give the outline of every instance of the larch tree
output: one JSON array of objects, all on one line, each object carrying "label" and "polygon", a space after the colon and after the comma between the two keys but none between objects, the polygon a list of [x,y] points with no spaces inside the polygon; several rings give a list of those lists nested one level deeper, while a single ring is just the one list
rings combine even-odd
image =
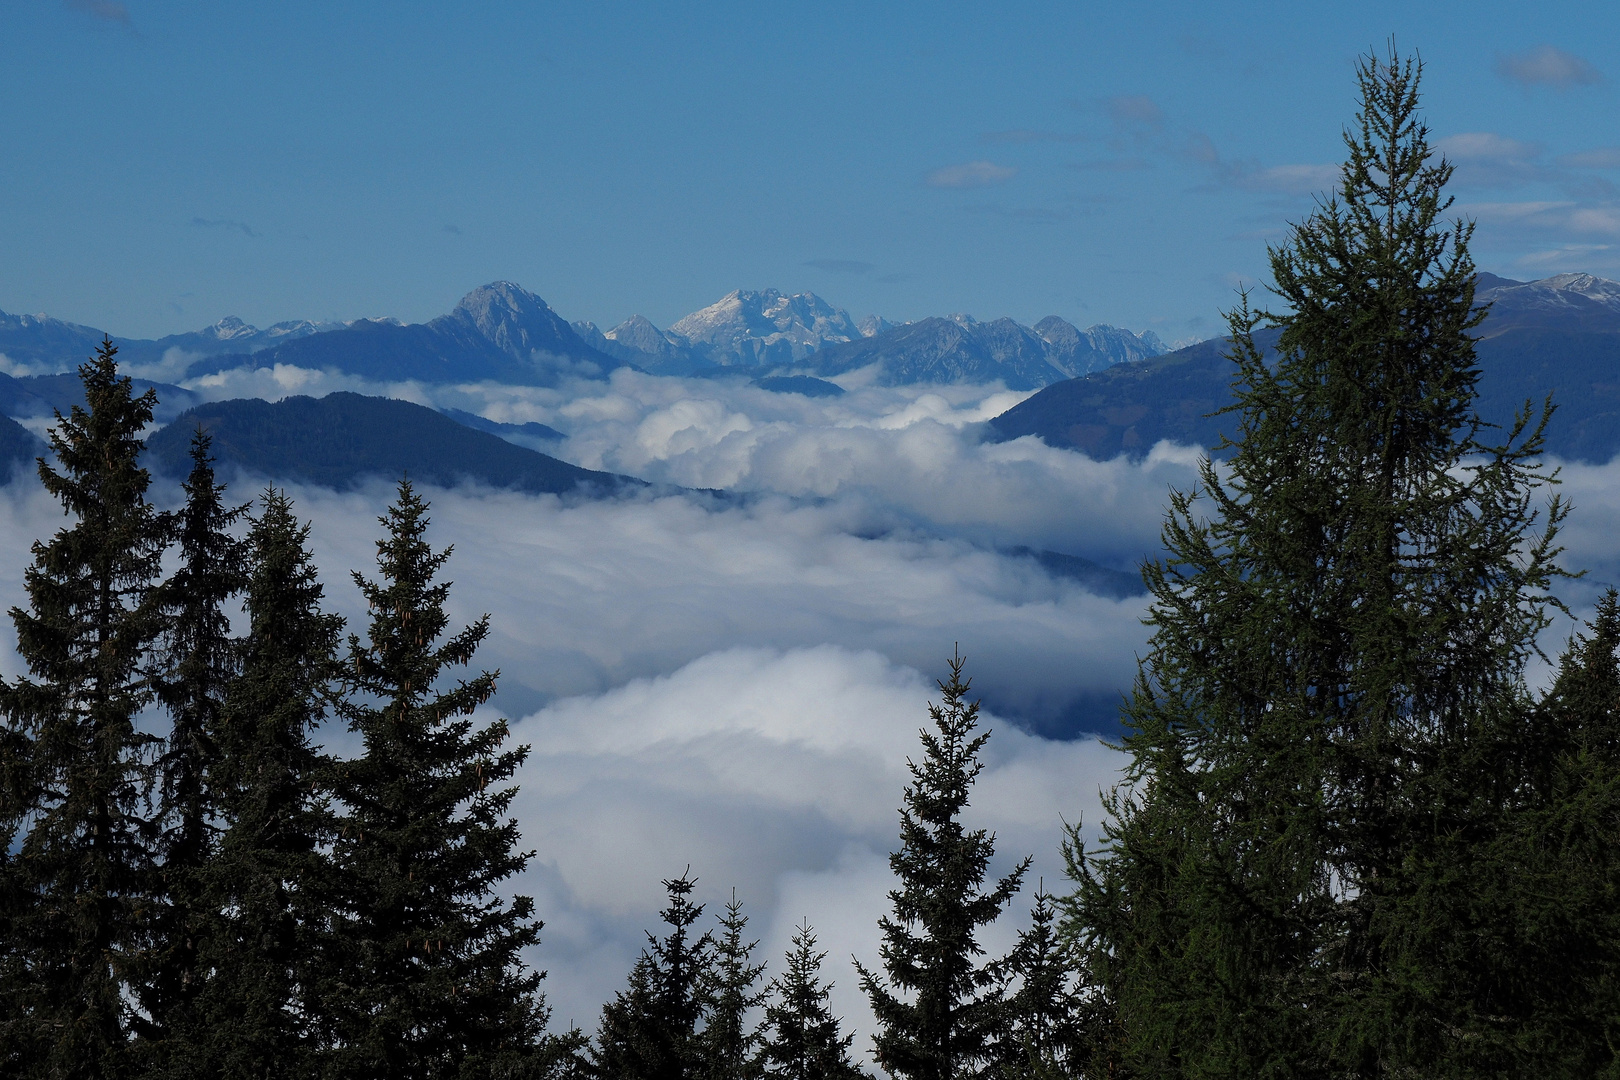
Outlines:
[{"label": "larch tree", "polygon": [[967,829],[961,819],[982,764],[978,756],[990,732],[976,732],[979,702],[968,700],[971,684],[961,676],[966,662],[958,653],[948,661],[950,679],[938,683],[943,700],[928,707],[933,730],[921,730],[922,762],[907,762],[914,781],[905,788],[899,849],[889,862],[901,885],[889,894],[894,913],[881,917],[883,977],[856,963],[880,1030],[873,1035],[876,1061],[892,1075],[912,1080],[953,1080],[992,1075],[997,1069],[997,1045],[1004,1019],[997,964],[983,962],[977,931],[998,918],[1017,892],[1031,860],[1027,858],[987,890],[984,885],[996,838],[984,829]]},{"label": "larch tree", "polygon": [[155,592],[167,527],[146,499],[151,476],[138,464],[143,429],[152,419],[155,392],[134,395],[130,379],[120,375],[110,339],[79,370],[86,402],[57,417],[50,441],[57,465],[39,460],[38,477],[73,520],[47,541],[36,542],[25,582],[29,607],[11,612],[28,675],[5,688],[0,702],[9,726],[8,749],[24,739],[23,832],[17,857],[8,859],[7,893],[15,897],[7,932],[5,972],[12,979],[0,1059],[21,1062],[20,1076],[120,1077],[129,1070],[134,986],[151,921],[155,887],[156,824],[147,813],[152,774],[147,754],[156,740],[136,726],[137,715],[153,698],[145,663],[165,623]]},{"label": "larch tree", "polygon": [[[1548,412],[1526,409],[1499,441],[1476,414],[1474,267],[1468,253],[1471,225],[1444,220],[1451,166],[1435,157],[1418,114],[1420,65],[1393,55],[1359,64],[1360,107],[1337,189],[1269,255],[1274,289],[1287,306],[1278,314],[1251,313],[1246,300],[1231,317],[1236,433],[1226,463],[1204,462],[1196,489],[1174,494],[1163,535],[1169,557],[1147,564],[1153,636],[1126,712],[1127,779],[1110,798],[1101,847],[1074,860],[1079,886],[1067,916],[1116,1012],[1118,1068],[1159,1078],[1448,1075],[1463,1071],[1489,1002],[1456,997],[1447,987],[1467,983],[1462,952],[1492,932],[1454,890],[1465,863],[1499,835],[1507,786],[1490,777],[1530,715],[1523,669],[1548,618],[1561,504],[1539,505],[1550,477],[1538,459]],[[1256,346],[1253,331],[1263,322],[1282,328],[1274,357]]]},{"label": "larch tree", "polygon": [[527,864],[510,808],[517,789],[509,784],[528,748],[502,748],[509,734],[504,719],[475,720],[474,713],[495,691],[494,672],[448,683],[447,670],[469,666],[489,629],[487,616],[446,638],[449,583],[436,580],[451,551],[434,552],[425,539],[428,506],[405,480],[382,522],[387,534],[377,543],[378,580],[353,575],[372,613],[365,641],[350,637],[344,716],[364,743],[360,757],[334,767],[331,785],[343,808],[334,854],[348,891],[333,930],[341,971],[327,1000],[337,1013],[337,1070],[350,1077],[407,1078],[471,1075],[482,1070],[518,1071],[542,1059],[547,1013],[539,990],[540,974],[524,968],[521,951],[537,943],[541,927],[528,897],[504,900],[495,889]]}]

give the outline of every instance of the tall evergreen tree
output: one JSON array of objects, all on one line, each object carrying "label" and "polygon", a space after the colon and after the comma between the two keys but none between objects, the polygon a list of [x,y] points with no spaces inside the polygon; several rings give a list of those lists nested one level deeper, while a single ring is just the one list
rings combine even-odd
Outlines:
[{"label": "tall evergreen tree", "polygon": [[133,395],[130,379],[118,375],[115,346],[107,340],[79,371],[87,402],[58,417],[49,439],[58,464],[38,463],[39,478],[74,522],[33,547],[34,560],[25,577],[30,609],[11,609],[21,654],[31,674],[6,688],[1,702],[14,739],[26,738],[26,833],[10,868],[19,900],[8,928],[11,973],[21,978],[6,1031],[11,1044],[0,1056],[23,1062],[21,1076],[117,1077],[129,1068],[132,971],[152,901],[154,826],[146,812],[151,773],[145,754],[154,739],[136,728],[136,715],[153,697],[143,665],[164,624],[153,592],[164,544],[165,524],[145,499],[150,475],[138,465],[140,434],[152,416],[156,394]]},{"label": "tall evergreen tree", "polygon": [[329,932],[328,911],[340,898],[325,850],[333,838],[332,816],[321,788],[326,759],[312,738],[336,700],[342,617],[322,611],[323,590],[308,550],[309,525],[299,523],[284,492],[268,489],[248,530],[244,610],[249,624],[238,675],[231,683],[222,708],[210,778],[222,831],[203,880],[210,914],[199,937],[200,966],[209,974],[187,1030],[169,1061],[170,1075],[270,1080],[316,1076],[332,1033],[321,991],[330,972],[321,960],[336,948]]},{"label": "tall evergreen tree", "polygon": [[1490,844],[1468,851],[1454,894],[1482,930],[1452,943],[1454,954],[1442,993],[1474,1006],[1459,1071],[1564,1078],[1620,1075],[1620,850],[1614,839],[1620,835],[1620,596],[1611,588],[1601,600],[1587,635],[1573,639],[1560,662],[1557,678],[1504,766],[1510,771],[1503,826]]},{"label": "tall evergreen tree", "polygon": [[684,875],[664,882],[670,905],[660,914],[669,929],[662,939],[648,933],[648,943],[631,971],[628,987],[604,1006],[591,1063],[593,1073],[602,1080],[697,1080],[704,1075],[706,1062],[700,1037],[705,1013],[704,988],[714,945],[711,932],[695,935],[692,928],[704,909],[689,898],[696,882]]},{"label": "tall evergreen tree", "polygon": [[[1225,466],[1205,462],[1196,492],[1174,494],[1163,537],[1170,558],[1147,565],[1154,635],[1127,711],[1128,778],[1110,802],[1102,850],[1079,862],[1070,925],[1090,943],[1089,958],[1119,1014],[1121,1067],[1160,1077],[1444,1075],[1465,1059],[1481,1004],[1447,994],[1464,943],[1486,934],[1454,891],[1466,861],[1497,829],[1504,786],[1487,778],[1527,714],[1523,667],[1546,620],[1560,504],[1539,521],[1541,427],[1523,415],[1500,446],[1487,441],[1476,412],[1474,269],[1467,252],[1471,226],[1443,222],[1450,165],[1435,160],[1417,112],[1420,67],[1393,55],[1359,65],[1360,106],[1338,189],[1269,256],[1283,314],[1232,314],[1237,436]],[[1283,328],[1274,363],[1255,344],[1252,332],[1263,320]]]},{"label": "tall evergreen tree", "polygon": [[801,924],[795,931],[783,974],[772,981],[768,989],[765,1016],[765,1036],[762,1047],[766,1075],[776,1080],[857,1080],[863,1076],[848,1054],[855,1034],[842,1034],[840,1019],[832,1014],[829,1005],[831,983],[821,983],[820,968],[827,954],[816,950],[816,940],[809,924]]},{"label": "tall evergreen tree", "polygon": [[372,614],[365,643],[350,636],[348,677],[352,690],[343,712],[364,743],[363,755],[334,769],[334,790],[346,809],[334,853],[350,891],[334,934],[348,949],[333,1003],[339,1014],[337,1071],[347,1077],[445,1077],[519,1068],[539,1060],[546,1011],[538,990],[541,975],[524,969],[520,950],[537,943],[540,927],[529,898],[499,899],[493,890],[525,865],[516,822],[507,816],[517,788],[506,785],[527,755],[527,747],[501,749],[509,731],[503,719],[478,724],[469,717],[494,693],[496,675],[489,673],[444,686],[445,670],[468,665],[488,631],[487,617],[443,640],[449,583],[434,581],[451,551],[434,552],[424,539],[427,507],[405,480],[382,522],[387,535],[377,543],[379,581],[354,574]]},{"label": "tall evergreen tree", "polygon": [[214,854],[214,832],[220,809],[214,787],[224,696],[238,669],[239,643],[233,638],[226,603],[244,586],[245,547],[227,531],[246,513],[247,507],[226,508],[223,499],[224,486],[215,482],[208,434],[199,428],[191,445],[192,470],[183,484],[186,502],[170,522],[179,550],[179,567],[157,592],[157,603],[167,618],[155,665],[155,694],[171,717],[171,729],[158,760],[160,840],[160,890],[140,997],[147,1019],[145,1035],[151,1051],[161,1058],[172,1037],[197,1024],[192,1010],[206,975],[198,964],[198,943],[211,914],[204,876]]},{"label": "tall evergreen tree", "polygon": [[985,830],[966,830],[960,820],[973,784],[983,767],[978,755],[990,732],[975,733],[980,703],[967,700],[971,682],[961,678],[966,661],[957,653],[948,662],[950,678],[938,683],[943,701],[928,706],[934,730],[922,729],[923,763],[907,762],[914,780],[905,790],[901,819],[901,849],[891,855],[890,864],[901,886],[890,893],[894,915],[880,918],[884,941],[881,951],[886,980],[856,963],[880,1029],[873,1037],[877,1061],[891,1074],[913,1080],[959,1080],[995,1072],[996,1043],[1003,1019],[996,965],[980,962],[984,950],[975,937],[978,928],[996,920],[1018,890],[1031,859],[1027,858],[987,891],[982,887],[994,847],[994,836]]},{"label": "tall evergreen tree", "polygon": [[1053,1080],[1087,1075],[1095,1061],[1104,1060],[1099,1048],[1105,1038],[1106,1011],[1086,978],[1083,958],[1075,956],[1071,943],[1059,930],[1054,897],[1046,892],[1043,883],[1036,894],[1030,928],[1019,933],[1018,944],[1004,962],[1004,972],[1012,987],[1005,997],[1004,1018],[998,1034],[1002,1074],[1009,1080]]},{"label": "tall evergreen tree", "polygon": [[701,1039],[705,1075],[714,1080],[756,1080],[763,1070],[759,1052],[761,1037],[758,1027],[749,1025],[750,1013],[762,1002],[763,994],[757,985],[766,965],[752,963],[752,954],[759,941],[745,941],[747,918],[742,912],[742,904],[734,893],[719,920],[719,931],[701,985],[706,1017]]}]

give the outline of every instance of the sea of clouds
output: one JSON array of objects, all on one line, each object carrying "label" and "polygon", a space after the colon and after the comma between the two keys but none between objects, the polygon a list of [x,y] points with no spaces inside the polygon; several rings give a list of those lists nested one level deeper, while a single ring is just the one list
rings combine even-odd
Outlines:
[{"label": "sea of clouds", "polygon": [[[434,543],[453,544],[451,614],[462,623],[489,612],[492,631],[479,663],[502,672],[496,708],[531,749],[515,808],[535,860],[514,889],[534,896],[547,928],[531,962],[545,969],[555,1025],[594,1028],[601,1003],[620,987],[664,900],[660,881],[690,870],[712,912],[737,890],[772,971],[801,919],[816,926],[839,1012],[864,1033],[872,1029],[850,957],[875,965],[906,768],[946,659],[959,645],[993,731],[969,817],[997,834],[997,872],[1033,855],[1030,884],[1007,918],[984,936],[992,954],[1010,945],[1039,879],[1062,891],[1060,844],[1064,820],[1095,830],[1101,791],[1115,782],[1124,758],[1103,744],[1147,638],[1145,598],[1099,597],[1014,549],[1058,550],[1126,570],[1154,552],[1168,489],[1192,484],[1197,451],[1164,446],[1142,461],[1097,461],[1029,439],[988,442],[983,423],[1022,398],[997,387],[879,388],[851,380],[842,398],[773,394],[739,381],[658,378],[631,372],[559,388],[380,386],[316,372],[270,369],[227,373],[187,385],[210,397],[316,395],[344,388],[477,411],[497,421],[547,423],[568,437],[544,448],[579,464],[720,494],[660,491],[594,501],[475,489],[431,490]],[[293,486],[333,606],[363,631],[364,605],[347,572],[371,569],[391,485],[381,479],[346,492]],[[1615,466],[1566,468],[1563,491],[1578,507],[1565,535],[1570,565],[1599,570],[1566,593],[1580,613],[1613,572],[1620,503]],[[0,599],[17,604],[30,541],[62,525],[61,510],[24,476],[0,493]],[[258,481],[244,477],[232,490],[245,499]],[[17,659],[6,649],[0,668],[14,676]]]}]

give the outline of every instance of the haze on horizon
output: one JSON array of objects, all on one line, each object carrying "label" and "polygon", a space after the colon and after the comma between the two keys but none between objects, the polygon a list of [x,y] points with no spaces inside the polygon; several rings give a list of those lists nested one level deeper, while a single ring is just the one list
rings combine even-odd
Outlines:
[{"label": "haze on horizon", "polygon": [[1237,286],[1263,277],[1266,245],[1330,183],[1351,107],[1350,62],[1390,38],[1424,56],[1427,115],[1439,145],[1458,164],[1457,209],[1480,223],[1473,250],[1481,268],[1523,279],[1576,270],[1620,274],[1614,55],[1620,20],[1610,5],[1580,4],[1550,13],[1514,4],[1370,4],[1343,11],[1246,2],[1213,17],[1204,5],[1165,4],[1152,21],[1101,5],[823,5],[811,12],[728,2],[678,9],[616,3],[387,8],[361,3],[202,7],[158,0],[48,0],[12,11],[0,52],[0,84],[14,104],[0,124],[9,151],[0,165],[0,311],[45,313],[130,336],[162,336],[237,315],[261,327],[286,318],[434,317],[477,283],[506,277],[536,292],[567,318],[610,326],[636,312],[663,326],[739,287],[813,291],[854,314],[905,320],[957,311],[1030,323],[1047,314],[1154,331],[1169,342],[1212,335]]}]

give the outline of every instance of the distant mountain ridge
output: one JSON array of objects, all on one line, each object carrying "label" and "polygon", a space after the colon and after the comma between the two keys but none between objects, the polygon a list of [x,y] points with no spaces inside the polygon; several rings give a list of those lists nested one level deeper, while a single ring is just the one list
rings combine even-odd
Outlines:
[{"label": "distant mountain ridge", "polygon": [[1007,317],[984,323],[962,313],[897,325],[874,315],[856,321],[810,292],[787,297],[775,291],[738,291],[662,330],[638,314],[604,333],[591,323],[574,323],[575,330],[599,349],[651,373],[679,375],[714,374],[741,367],[755,368],[762,376],[809,376],[826,379],[874,366],[879,385],[1001,381],[1011,389],[1034,389],[1121,363],[1163,354],[1166,348],[1151,331],[1141,334],[1101,324],[1081,330],[1057,316],[1047,316],[1030,329]]},{"label": "distant mountain ridge", "polygon": [[[1477,406],[1484,420],[1506,426],[1527,401],[1538,407],[1550,392],[1558,409],[1547,432],[1547,452],[1566,459],[1602,463],[1620,453],[1620,283],[1581,274],[1563,274],[1529,283],[1480,273],[1475,300],[1491,309],[1477,331],[1476,353],[1481,373]],[[989,422],[998,439],[1037,435],[1051,445],[1081,450],[1096,458],[1145,455],[1160,440],[1212,448],[1222,433],[1235,434],[1236,416],[1216,413],[1231,402],[1232,365],[1226,357],[1228,341],[1219,337],[1154,358],[1119,365],[1047,387]],[[1268,350],[1276,346],[1277,330],[1257,332],[1256,341]]]},{"label": "distant mountain ridge", "polygon": [[[192,359],[224,353],[251,354],[283,342],[342,327],[342,323],[301,320],[282,322],[262,330],[232,316],[203,329],[154,339],[111,338],[119,348],[119,360],[126,365],[150,365],[162,363],[173,352]],[[86,359],[107,336],[100,330],[41,315],[10,315],[0,311],[0,353],[12,363],[12,373],[51,374],[67,370]]]},{"label": "distant mountain ridge", "polygon": [[[784,294],[776,290],[736,290],[663,330],[636,314],[605,332],[588,322],[568,323],[538,296],[509,281],[497,281],[471,291],[447,314],[417,325],[390,319],[361,319],[346,323],[291,321],[260,330],[232,316],[198,331],[151,340],[114,338],[121,362],[134,372],[174,383],[240,368],[292,367],[337,372],[378,382],[417,381],[437,385],[488,381],[554,387],[567,378],[601,379],[617,368],[630,365],[653,374],[713,376],[740,373],[754,379],[778,376],[838,377],[871,366],[878,384],[1001,381],[1010,388],[1027,389],[1165,351],[1156,337],[1101,325],[1082,330],[1053,315],[1029,329],[1007,318],[981,323],[964,314],[897,325],[874,314],[858,320],[812,293]],[[14,375],[69,372],[99,345],[103,331],[42,316],[0,315],[0,350]]]}]

